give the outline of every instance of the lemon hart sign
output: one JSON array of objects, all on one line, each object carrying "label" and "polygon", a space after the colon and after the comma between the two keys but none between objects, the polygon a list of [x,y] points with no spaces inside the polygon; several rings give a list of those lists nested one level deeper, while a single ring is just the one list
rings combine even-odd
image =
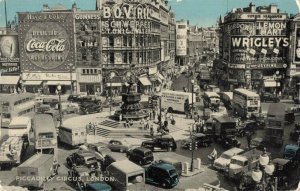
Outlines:
[{"label": "lemon hart sign", "polygon": [[45,70],[50,71],[62,71],[67,70],[67,64],[74,62],[75,53],[74,48],[74,33],[73,14],[65,12],[59,13],[46,13],[19,13],[19,19],[20,23],[19,30],[19,37],[21,57],[20,58],[22,65],[22,70],[37,71],[41,71]]}]

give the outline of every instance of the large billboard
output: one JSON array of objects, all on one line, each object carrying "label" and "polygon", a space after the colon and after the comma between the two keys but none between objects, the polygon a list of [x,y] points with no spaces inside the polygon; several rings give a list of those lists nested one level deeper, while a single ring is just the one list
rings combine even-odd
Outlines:
[{"label": "large billboard", "polygon": [[61,71],[68,70],[67,64],[74,63],[74,34],[73,13],[51,13],[43,12],[41,13],[19,13],[19,33],[20,51],[21,55],[20,59],[22,66],[22,71]]},{"label": "large billboard", "polygon": [[16,35],[0,35],[0,71],[1,75],[5,75],[18,74],[20,73],[19,56],[18,41],[18,36]]},{"label": "large billboard", "polygon": [[179,56],[186,56],[187,54],[187,23],[185,22],[181,23],[176,23],[176,55]]},{"label": "large billboard", "polygon": [[297,26],[295,30],[296,30],[295,33],[296,37],[295,38],[295,44],[294,42],[295,46],[294,57],[294,62],[296,63],[300,63],[300,28],[299,28],[300,26],[299,25],[295,25]]}]

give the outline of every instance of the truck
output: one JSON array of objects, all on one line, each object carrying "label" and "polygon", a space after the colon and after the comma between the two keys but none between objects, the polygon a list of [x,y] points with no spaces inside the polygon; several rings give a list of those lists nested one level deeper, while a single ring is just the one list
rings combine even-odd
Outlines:
[{"label": "truck", "polygon": [[1,145],[0,148],[0,169],[4,167],[10,167],[18,165],[22,162],[22,155],[28,147],[29,143],[28,139],[16,136],[17,137],[8,137],[8,136],[3,139],[4,140]]},{"label": "truck", "polygon": [[199,76],[198,74],[199,84],[202,89],[206,89],[206,86],[210,83],[211,79],[210,73],[209,69],[202,69],[199,74]]},{"label": "truck", "polygon": [[69,145],[72,146],[77,146],[86,143],[87,139],[87,132],[85,127],[79,127],[73,126],[69,127],[63,126],[58,128],[58,140],[60,143],[64,143]]},{"label": "truck", "polygon": [[21,117],[17,117],[13,118],[9,125],[8,132],[9,137],[13,137],[12,136],[28,138],[29,131],[31,127],[31,118],[29,117],[19,116]]},{"label": "truck", "polygon": [[19,186],[25,187],[36,188],[42,188],[44,181],[50,177],[52,173],[52,169],[54,158],[54,156],[50,154],[43,154],[37,153],[39,154],[34,155],[19,166],[17,168],[17,179],[16,179]]},{"label": "truck", "polygon": [[176,111],[179,112],[185,112],[185,104],[188,103],[189,105],[193,103],[196,103],[196,96],[195,92],[194,94],[187,92],[174,91],[168,90],[164,90],[166,91],[162,91],[161,103],[161,107],[166,109],[170,112]]},{"label": "truck", "polygon": [[[230,178],[236,180],[240,180],[243,176],[245,174],[255,168],[259,162],[259,158],[264,152],[259,150],[253,149],[242,154],[233,156],[230,161],[230,163],[227,169],[225,170],[227,171],[226,175]],[[266,153],[266,154],[270,156],[270,153]]]}]

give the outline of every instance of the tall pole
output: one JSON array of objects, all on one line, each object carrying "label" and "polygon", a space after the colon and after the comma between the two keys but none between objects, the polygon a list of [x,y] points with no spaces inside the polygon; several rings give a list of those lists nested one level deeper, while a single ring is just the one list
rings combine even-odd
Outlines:
[{"label": "tall pole", "polygon": [[195,171],[194,170],[194,153],[195,145],[195,141],[192,134],[192,130],[191,132],[191,136],[192,144],[192,150],[191,165],[191,172]]},{"label": "tall pole", "polygon": [[5,19],[6,27],[8,27],[7,15],[7,11],[6,0],[4,0],[5,16]]},{"label": "tall pole", "polygon": [[73,64],[69,64],[70,70],[70,74],[71,88],[71,94],[73,94],[73,81],[72,76]]},{"label": "tall pole", "polygon": [[159,103],[160,111],[160,115],[159,113],[160,118],[159,123],[160,131],[162,127],[162,111],[161,113],[162,108],[161,104],[162,100],[162,95],[160,95]]},{"label": "tall pole", "polygon": [[192,111],[191,109],[192,112],[191,113],[193,117],[194,109],[194,81],[192,80],[193,81],[192,84]]},{"label": "tall pole", "polygon": [[62,127],[62,111],[61,98],[61,90],[58,91],[59,97],[59,109],[60,121],[60,125],[58,126]]},{"label": "tall pole", "polygon": [[112,106],[112,78],[110,78],[110,114],[111,116]]}]

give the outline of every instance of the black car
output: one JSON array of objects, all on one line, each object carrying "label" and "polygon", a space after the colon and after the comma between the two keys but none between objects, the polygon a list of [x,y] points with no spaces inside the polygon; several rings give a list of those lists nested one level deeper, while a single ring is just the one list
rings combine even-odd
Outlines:
[{"label": "black car", "polygon": [[92,165],[96,168],[98,168],[98,165],[97,160],[94,154],[88,151],[79,151],[81,152],[77,152],[73,153],[66,158],[67,165],[70,167],[75,166],[84,166],[91,167]]},{"label": "black car", "polygon": [[81,102],[81,100],[82,96],[80,95],[74,94],[72,94],[68,96],[67,100],[71,102]]},{"label": "black car", "polygon": [[[211,145],[212,143],[212,141],[211,136],[200,133],[197,133],[193,135],[193,139],[194,137],[196,144],[197,142],[197,147],[207,147]],[[192,142],[192,140],[190,139],[187,139],[183,140],[181,145],[182,147],[183,148],[188,149],[190,146]]]},{"label": "black car", "polygon": [[127,154],[128,159],[133,162],[138,163],[140,165],[144,165],[152,163],[154,161],[154,157],[152,151],[149,149],[142,147],[138,147],[136,148],[128,151]]},{"label": "black car", "polygon": [[235,135],[228,135],[226,136],[221,139],[221,143],[224,148],[230,148],[235,147],[239,148],[241,146],[241,142],[238,140],[237,140]]},{"label": "black car", "polygon": [[298,141],[300,134],[300,123],[296,123],[293,131],[291,132],[290,133],[290,138],[295,141]]},{"label": "black car", "polygon": [[255,138],[253,138],[250,143],[250,149],[256,148],[258,150],[264,151],[264,148],[267,148],[268,144],[262,139],[264,138],[257,137]]},{"label": "black car", "polygon": [[261,101],[264,102],[274,102],[276,103],[280,102],[280,99],[275,95],[271,93],[265,92],[261,95]]},{"label": "black car", "polygon": [[251,135],[255,134],[255,130],[260,129],[262,128],[258,122],[257,121],[249,120],[244,122],[239,126],[237,128],[236,135],[239,137],[243,137],[248,133],[252,134]]},{"label": "black car", "polygon": [[165,135],[163,136],[157,137],[152,140],[144,141],[141,146],[149,149],[153,151],[156,149],[154,148],[158,148],[162,150],[173,151],[175,151],[177,147],[177,145],[173,137],[169,135]]},{"label": "black car", "polygon": [[103,109],[101,105],[102,104],[98,104],[93,102],[86,102],[80,105],[80,110],[83,114],[98,113],[102,111],[103,111]]}]

